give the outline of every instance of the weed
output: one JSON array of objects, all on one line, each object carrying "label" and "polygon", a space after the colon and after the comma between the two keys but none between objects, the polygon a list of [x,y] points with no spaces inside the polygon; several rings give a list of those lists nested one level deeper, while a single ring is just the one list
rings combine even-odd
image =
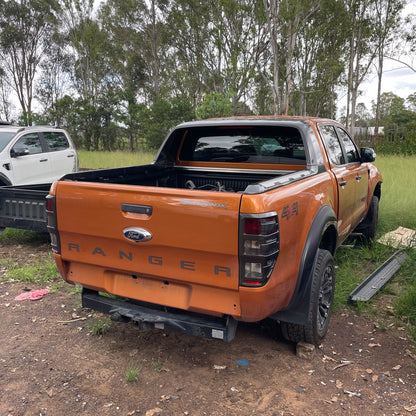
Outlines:
[{"label": "weed", "polygon": [[138,365],[135,363],[130,363],[126,371],[125,380],[127,382],[134,382],[138,380],[138,375],[142,368],[142,366]]},{"label": "weed", "polygon": [[58,280],[51,285],[50,288],[50,293],[56,293],[60,291],[65,284],[65,282],[61,279],[62,280]]},{"label": "weed", "polygon": [[77,295],[82,293],[82,286],[78,284],[74,284],[76,285],[70,285],[68,286],[68,290],[70,294]]},{"label": "weed", "polygon": [[97,319],[93,322],[87,325],[89,330],[91,334],[96,335],[103,335],[108,332],[111,326],[111,320],[108,318],[104,320],[102,319]]},{"label": "weed", "polygon": [[164,364],[163,362],[158,361],[156,362],[152,362],[152,366],[154,371],[159,372],[161,372],[163,370]]}]

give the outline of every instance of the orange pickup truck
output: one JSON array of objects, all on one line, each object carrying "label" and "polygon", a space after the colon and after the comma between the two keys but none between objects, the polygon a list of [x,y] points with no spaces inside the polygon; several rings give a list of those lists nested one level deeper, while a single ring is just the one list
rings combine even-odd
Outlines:
[{"label": "orange pickup truck", "polygon": [[53,184],[47,200],[47,217],[54,255],[60,273],[67,282],[81,284],[83,306],[107,313],[116,321],[134,321],[142,329],[156,328],[177,331],[228,341],[233,339],[238,321],[254,322],[269,318],[280,322],[281,331],[289,341],[319,343],[327,332],[333,300],[335,279],[334,252],[352,231],[359,232],[367,239],[372,239],[376,233],[382,177],[371,163],[376,156],[369,147],[359,150],[341,125],[331,120],[303,117],[255,117],[206,120],[181,124],[171,131],[152,164],[69,174]]}]

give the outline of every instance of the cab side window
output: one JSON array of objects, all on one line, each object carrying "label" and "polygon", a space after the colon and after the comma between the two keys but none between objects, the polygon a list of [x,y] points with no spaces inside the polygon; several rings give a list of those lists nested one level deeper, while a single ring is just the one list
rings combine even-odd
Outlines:
[{"label": "cab side window", "polygon": [[344,165],[345,161],[340,143],[337,135],[333,126],[328,125],[324,125],[319,127],[321,133],[324,140],[326,144],[331,162],[336,165]]},{"label": "cab side window", "polygon": [[42,149],[40,139],[37,133],[31,133],[23,136],[19,139],[18,140],[13,147],[13,150],[17,150],[26,149],[29,151],[29,154],[35,154],[42,153]]},{"label": "cab side window", "polygon": [[344,147],[346,154],[347,159],[347,163],[351,163],[360,162],[360,158],[359,153],[354,143],[347,133],[342,129],[340,127],[336,127],[337,133]]},{"label": "cab side window", "polygon": [[69,148],[69,144],[67,139],[65,135],[61,132],[45,132],[44,134],[44,138],[48,146],[48,150],[51,151],[59,151],[64,150]]}]

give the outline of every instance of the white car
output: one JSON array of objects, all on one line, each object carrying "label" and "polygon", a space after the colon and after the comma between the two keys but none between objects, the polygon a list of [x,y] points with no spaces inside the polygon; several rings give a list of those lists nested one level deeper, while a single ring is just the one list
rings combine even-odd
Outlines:
[{"label": "white car", "polygon": [[63,129],[45,126],[23,127],[0,124],[0,186],[15,185],[41,184],[50,183],[60,178],[65,174],[78,171],[79,165],[78,155],[69,134]]}]

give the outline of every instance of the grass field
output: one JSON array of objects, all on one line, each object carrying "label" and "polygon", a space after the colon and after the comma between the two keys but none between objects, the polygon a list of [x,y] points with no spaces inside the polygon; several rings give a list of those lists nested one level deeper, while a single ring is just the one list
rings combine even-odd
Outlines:
[{"label": "grass field", "polygon": [[383,176],[382,195],[380,203],[380,220],[379,227],[381,231],[394,229],[399,225],[409,228],[416,229],[416,156],[411,157],[395,156],[377,156],[376,165],[381,172]]},{"label": "grass field", "polygon": [[[416,157],[386,156],[378,155],[375,163],[383,175],[383,180],[379,214],[378,237],[401,226],[416,230],[416,176],[414,172],[416,165]],[[353,289],[391,256],[397,250],[377,243],[367,246],[357,246],[353,248],[340,248],[336,255],[336,263],[338,267],[335,297],[335,309],[343,306],[347,303],[349,294]],[[405,263],[393,279],[399,285],[388,285],[382,291],[392,293],[395,299],[394,306],[396,316],[416,324],[416,248],[406,249],[407,259]],[[367,305],[358,305],[358,309],[365,309],[372,308],[372,302]],[[412,325],[413,335],[416,339],[416,328]],[[381,311],[373,310],[374,314]]]},{"label": "grass field", "polygon": [[99,151],[95,152],[91,152],[84,150],[79,150],[78,152],[80,163],[80,168],[85,169],[93,169],[112,168],[126,166],[141,165],[151,163],[156,155],[156,152],[152,153],[148,152],[124,152],[120,151],[110,152]]}]

